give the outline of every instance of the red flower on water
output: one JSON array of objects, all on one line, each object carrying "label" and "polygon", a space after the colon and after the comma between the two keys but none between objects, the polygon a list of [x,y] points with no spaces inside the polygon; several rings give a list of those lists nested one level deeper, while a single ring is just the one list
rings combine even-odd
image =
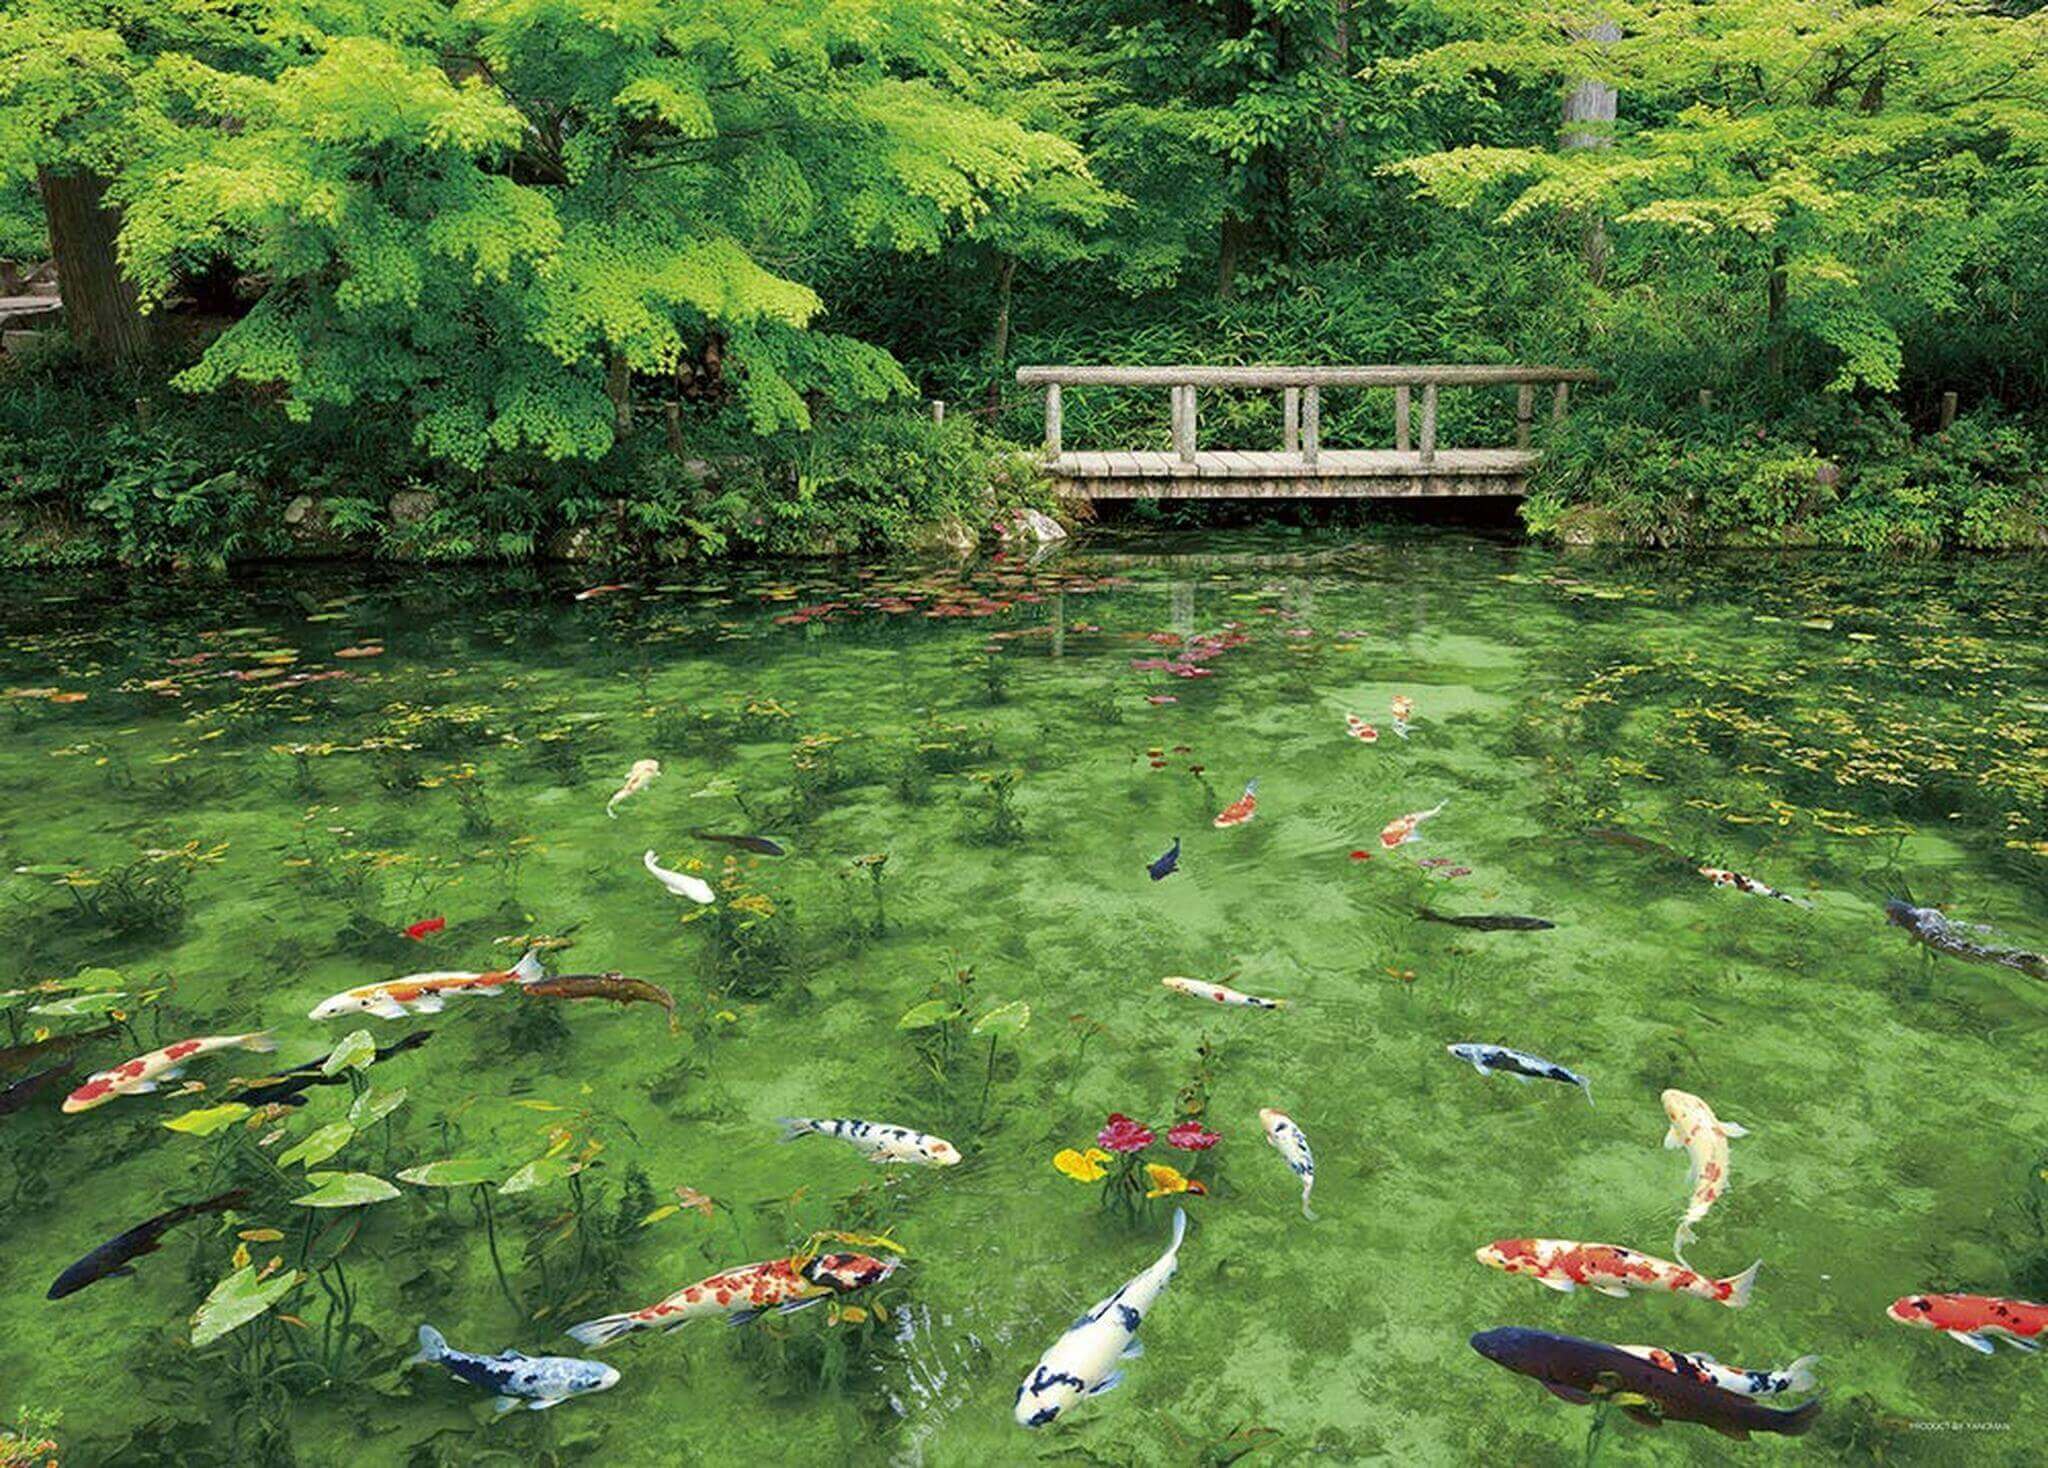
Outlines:
[{"label": "red flower on water", "polygon": [[1167,1134],[1166,1141],[1169,1146],[1190,1151],[1206,1151],[1213,1147],[1222,1139],[1220,1134],[1207,1130],[1200,1122],[1190,1119],[1181,1122],[1172,1127]]},{"label": "red flower on water", "polygon": [[1349,852],[1349,859],[1356,861],[1368,861],[1372,859],[1372,853],[1368,851],[1360,849],[1355,849]]},{"label": "red flower on water", "polygon": [[1099,1145],[1113,1152],[1130,1153],[1142,1150],[1155,1140],[1154,1133],[1142,1124],[1120,1113],[1112,1113],[1099,1133],[1097,1140]]},{"label": "red flower on water", "polygon": [[436,916],[413,923],[403,930],[405,936],[415,941],[423,941],[426,937],[444,930],[447,925],[445,917]]}]

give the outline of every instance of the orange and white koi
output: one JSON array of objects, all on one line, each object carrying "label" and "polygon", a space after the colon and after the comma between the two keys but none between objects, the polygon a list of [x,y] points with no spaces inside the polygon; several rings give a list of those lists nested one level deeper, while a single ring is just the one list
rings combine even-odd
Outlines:
[{"label": "orange and white koi", "polygon": [[1994,1354],[1994,1337],[2024,1352],[2037,1352],[2048,1335],[2048,1305],[2016,1299],[1967,1294],[1936,1294],[1901,1297],[1886,1309],[1888,1317],[1902,1324],[1936,1330],[1981,1353]]},{"label": "orange and white koi", "polygon": [[1346,713],[1346,731],[1352,737],[1364,743],[1376,743],[1379,736],[1376,728],[1354,713]]},{"label": "orange and white koi", "polygon": [[1753,1398],[1806,1393],[1815,1390],[1818,1384],[1815,1369],[1821,1358],[1817,1355],[1801,1356],[1781,1371],[1755,1370],[1725,1365],[1704,1353],[1685,1353],[1652,1346],[1618,1345],[1614,1348],[1638,1357],[1662,1369],[1728,1391]]},{"label": "orange and white koi", "polygon": [[121,1096],[153,1093],[158,1090],[162,1081],[178,1079],[189,1061],[199,1056],[228,1049],[241,1049],[264,1054],[277,1049],[277,1043],[267,1030],[227,1036],[210,1036],[184,1039],[90,1076],[85,1083],[70,1093],[61,1107],[66,1114],[91,1110]]},{"label": "orange and white koi", "polygon": [[601,1317],[569,1327],[567,1334],[588,1346],[603,1346],[639,1330],[671,1330],[706,1316],[723,1316],[733,1325],[743,1325],[772,1310],[785,1314],[801,1310],[836,1295],[861,1289],[887,1280],[899,1261],[857,1253],[829,1253],[808,1257],[800,1255],[745,1265],[713,1275],[686,1287],[643,1309]]},{"label": "orange and white koi", "polygon": [[1228,806],[1214,818],[1213,826],[1220,829],[1237,826],[1250,822],[1256,811],[1256,792],[1258,781],[1254,779],[1247,783],[1242,796]]},{"label": "orange and white koi", "polygon": [[1414,710],[1413,700],[1404,695],[1396,694],[1391,698],[1392,730],[1397,736],[1404,739],[1408,737],[1409,724]]},{"label": "orange and white koi", "polygon": [[1777,891],[1757,880],[1731,870],[1708,866],[1698,868],[1699,875],[1708,878],[1715,886],[1730,887],[1745,894],[1769,898],[1800,906],[1811,906],[1806,900]]},{"label": "orange and white koi", "polygon": [[442,1012],[447,996],[465,994],[488,996],[499,994],[507,985],[533,983],[545,976],[538,949],[530,949],[512,969],[495,971],[439,971],[420,973],[344,991],[319,1003],[308,1016],[319,1021],[354,1013],[365,1013],[388,1019],[402,1018],[410,1014],[432,1014]]},{"label": "orange and white koi", "polygon": [[1674,1088],[1663,1091],[1661,1100],[1671,1124],[1664,1138],[1665,1148],[1684,1148],[1692,1159],[1688,1183],[1691,1193],[1686,1213],[1678,1227],[1674,1243],[1675,1254],[1682,1260],[1684,1246],[1696,1237],[1693,1227],[1727,1190],[1729,1171],[1729,1139],[1748,1135],[1746,1128],[1738,1124],[1719,1120],[1708,1103],[1694,1095]]},{"label": "orange and white koi", "polygon": [[1685,1266],[1615,1245],[1540,1238],[1513,1238],[1495,1241],[1474,1251],[1479,1262],[1508,1273],[1525,1275],[1553,1290],[1569,1293],[1581,1286],[1619,1299],[1636,1290],[1690,1295],[1738,1309],[1748,1305],[1761,1259],[1737,1276],[1714,1279]]},{"label": "orange and white koi", "polygon": [[1381,832],[1379,838],[1384,848],[1391,849],[1419,839],[1418,830],[1421,823],[1440,813],[1446,805],[1445,801],[1428,810],[1409,813],[1389,822]]},{"label": "orange and white koi", "polygon": [[606,803],[606,815],[615,819],[617,805],[629,797],[643,790],[661,774],[659,761],[652,759],[643,759],[633,764],[625,781]]},{"label": "orange and white koi", "polygon": [[1162,986],[1181,993],[1221,1004],[1253,1007],[1264,1009],[1278,1009],[1286,1006],[1287,1000],[1250,995],[1219,984],[1183,976],[1168,976],[1161,980]]}]

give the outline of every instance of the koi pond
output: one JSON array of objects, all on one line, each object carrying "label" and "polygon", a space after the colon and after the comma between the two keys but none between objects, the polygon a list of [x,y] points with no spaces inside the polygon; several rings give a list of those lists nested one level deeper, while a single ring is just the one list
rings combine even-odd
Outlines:
[{"label": "koi pond", "polygon": [[0,1461],[76,1464],[1723,1464],[1736,1455],[1897,1464],[2038,1464],[2048,1402],[2048,1162],[2048,601],[2039,560],[1650,557],[1395,531],[1095,538],[1029,566],[787,565],[584,581],[521,569],[277,568],[222,581],[19,578],[0,593],[0,1086]]}]

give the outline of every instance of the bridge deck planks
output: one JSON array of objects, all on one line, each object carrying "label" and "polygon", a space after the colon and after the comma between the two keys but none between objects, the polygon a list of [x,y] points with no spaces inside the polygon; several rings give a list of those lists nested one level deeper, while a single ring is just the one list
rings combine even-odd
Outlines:
[{"label": "bridge deck planks", "polygon": [[1395,497],[1454,495],[1520,495],[1537,456],[1528,450],[1504,449],[1438,449],[1432,464],[1424,465],[1418,452],[1387,449],[1322,449],[1317,464],[1308,466],[1297,453],[1201,450],[1190,464],[1171,452],[1065,452],[1047,463],[1048,471],[1063,490],[1099,499],[1170,497]]}]

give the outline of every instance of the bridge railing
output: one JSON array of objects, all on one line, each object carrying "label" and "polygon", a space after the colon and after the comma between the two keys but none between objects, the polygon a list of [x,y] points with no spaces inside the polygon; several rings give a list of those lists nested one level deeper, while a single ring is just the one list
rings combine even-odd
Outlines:
[{"label": "bridge railing", "polygon": [[1227,366],[1026,366],[1016,370],[1018,384],[1045,388],[1045,453],[1054,458],[1062,452],[1062,388],[1072,386],[1164,387],[1170,390],[1174,450],[1183,463],[1194,463],[1198,439],[1198,388],[1279,389],[1283,395],[1283,452],[1298,454],[1303,466],[1317,466],[1321,449],[1321,391],[1330,387],[1393,388],[1396,451],[1411,452],[1411,407],[1419,390],[1420,424],[1414,447],[1421,465],[1433,464],[1437,451],[1438,391],[1442,387],[1516,386],[1516,449],[1530,448],[1536,388],[1551,385],[1553,422],[1565,416],[1571,385],[1598,382],[1598,373],[1588,369],[1547,366],[1493,365]]}]

